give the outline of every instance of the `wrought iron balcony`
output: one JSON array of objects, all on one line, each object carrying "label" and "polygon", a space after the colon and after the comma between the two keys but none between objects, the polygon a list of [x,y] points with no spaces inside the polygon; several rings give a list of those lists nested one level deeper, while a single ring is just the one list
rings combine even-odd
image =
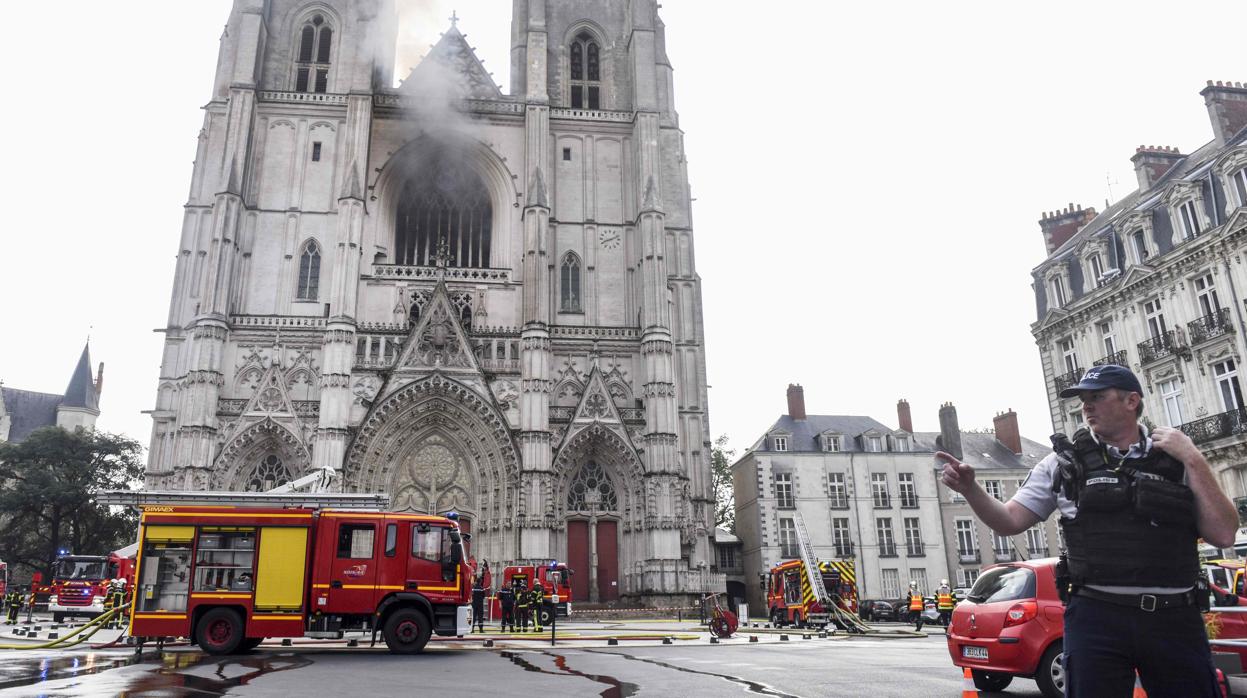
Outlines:
[{"label": "wrought iron balcony", "polygon": [[1016,551],[1011,547],[1007,550],[994,548],[993,553],[996,561],[1015,561],[1017,557]]},{"label": "wrought iron balcony", "polygon": [[978,550],[970,551],[959,550],[958,555],[959,563],[977,563],[981,562],[981,554]]},{"label": "wrought iron balcony", "polygon": [[1192,344],[1197,344],[1234,332],[1228,308],[1221,308],[1188,324],[1188,332]]},{"label": "wrought iron balcony", "polygon": [[1029,548],[1031,557],[1036,558],[1048,557],[1049,553],[1049,549],[1046,545],[1041,547],[1033,548]]},{"label": "wrought iron balcony", "polygon": [[1196,443],[1202,443],[1225,437],[1247,433],[1247,409],[1239,408],[1182,424],[1179,428],[1185,433]]},{"label": "wrought iron balcony", "polygon": [[904,509],[915,509],[919,508],[919,503],[918,496],[913,492],[902,492],[900,496],[900,506]]},{"label": "wrought iron balcony", "polygon": [[1057,393],[1079,382],[1085,370],[1079,367],[1055,378],[1055,385]]},{"label": "wrought iron balcony", "polygon": [[1176,354],[1180,355],[1185,352],[1186,348],[1185,344],[1174,330],[1170,330],[1138,344],[1139,355],[1141,363],[1147,364]]},{"label": "wrought iron balcony", "polygon": [[1114,353],[1105,356],[1093,362],[1093,366],[1114,365],[1128,367],[1128,362],[1127,351],[1123,349]]}]

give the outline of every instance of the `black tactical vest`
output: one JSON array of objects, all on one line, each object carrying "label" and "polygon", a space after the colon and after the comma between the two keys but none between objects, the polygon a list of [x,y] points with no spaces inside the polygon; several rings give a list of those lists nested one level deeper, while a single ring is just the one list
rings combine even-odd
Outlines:
[{"label": "black tactical vest", "polygon": [[1185,465],[1155,447],[1143,458],[1126,459],[1110,457],[1105,446],[1096,442],[1085,428],[1075,433],[1072,453],[1061,454],[1075,458],[1077,468],[1064,470],[1063,476],[1073,475],[1077,482],[1070,499],[1078,506],[1076,517],[1060,519],[1065,538],[1071,582],[1075,585],[1186,587],[1196,584],[1199,573],[1194,497],[1184,482]]}]

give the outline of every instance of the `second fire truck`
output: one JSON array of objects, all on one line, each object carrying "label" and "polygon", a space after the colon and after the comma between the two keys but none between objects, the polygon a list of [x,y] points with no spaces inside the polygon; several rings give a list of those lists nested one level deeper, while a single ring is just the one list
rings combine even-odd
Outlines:
[{"label": "second fire truck", "polygon": [[826,606],[833,604],[843,611],[853,614],[857,613],[857,595],[854,565],[852,560],[821,561],[817,563],[822,582],[830,601],[820,600],[806,573],[805,563],[801,560],[789,560],[773,565],[763,580],[771,622],[778,625],[791,624],[799,626],[810,625],[822,626],[836,622],[835,613]]}]

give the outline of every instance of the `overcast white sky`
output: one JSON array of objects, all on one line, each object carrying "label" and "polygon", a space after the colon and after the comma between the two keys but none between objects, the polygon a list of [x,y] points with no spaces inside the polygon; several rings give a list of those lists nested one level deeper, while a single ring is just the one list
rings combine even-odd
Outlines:
[{"label": "overcast white sky", "polygon": [[[811,414],[866,414],[895,427],[897,398],[908,398],[919,431],[936,430],[939,403],[956,403],[963,428],[988,427],[995,412],[1014,407],[1024,435],[1044,443],[1051,428],[1037,352],[1028,327],[1036,316],[1029,271],[1045,257],[1037,218],[1072,201],[1101,208],[1110,191],[1118,199],[1136,186],[1129,158],[1138,144],[1173,145],[1187,153],[1212,138],[1200,91],[1206,79],[1247,80],[1242,42],[1228,28],[1245,24],[1243,2],[862,3],[665,0],[663,10],[693,191],[698,270],[703,280],[712,431],[744,449],[784,411],[787,383],[802,382]],[[0,178],[9,201],[0,238],[0,378],[11,387],[61,393],[89,332],[94,360],[107,363],[99,427],[148,442],[161,345],[176,251],[203,104],[208,100],[229,0],[74,1],[12,3],[1,48],[9,98],[3,119],[8,136]],[[399,0],[408,7],[400,52],[409,68],[446,27],[451,10],[499,84],[508,88],[510,0]]]}]

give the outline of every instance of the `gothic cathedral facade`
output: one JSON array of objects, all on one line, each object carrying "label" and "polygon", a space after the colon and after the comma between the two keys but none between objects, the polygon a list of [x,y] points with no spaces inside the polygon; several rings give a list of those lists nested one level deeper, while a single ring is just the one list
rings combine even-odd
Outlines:
[{"label": "gothic cathedral facade", "polygon": [[398,14],[392,0],[235,0],[223,37],[214,85],[199,139],[176,264],[147,475],[149,489],[263,490],[318,472],[334,491],[390,493],[393,509],[437,513],[455,510],[473,534],[473,554],[492,563],[566,561],[574,569],[575,597],[589,602],[625,598],[646,604],[723,587],[710,569],[713,508],[700,283],[694,267],[689,188],[662,23],[654,0],[513,0],[510,95],[497,86],[453,23],[412,72],[393,86]]}]

